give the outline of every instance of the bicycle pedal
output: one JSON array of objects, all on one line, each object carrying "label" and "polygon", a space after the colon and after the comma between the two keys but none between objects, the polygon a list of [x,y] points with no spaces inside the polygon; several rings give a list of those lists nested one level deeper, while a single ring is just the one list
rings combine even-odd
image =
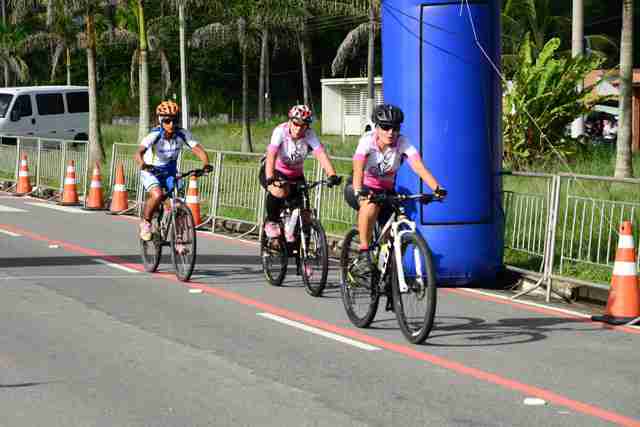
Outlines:
[{"label": "bicycle pedal", "polygon": [[395,311],[393,304],[393,299],[388,297],[386,302],[385,311],[388,311],[395,312]]}]

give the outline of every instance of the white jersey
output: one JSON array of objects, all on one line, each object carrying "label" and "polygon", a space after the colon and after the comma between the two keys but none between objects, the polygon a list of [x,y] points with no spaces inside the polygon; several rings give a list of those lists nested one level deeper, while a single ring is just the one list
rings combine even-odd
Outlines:
[{"label": "white jersey", "polygon": [[406,137],[399,135],[394,143],[386,148],[383,152],[378,148],[377,139],[377,135],[375,130],[362,135],[353,158],[355,160],[365,160],[364,173],[364,185],[371,188],[381,190],[392,190],[395,182],[395,176],[400,166],[403,155],[410,159],[419,158],[420,156],[416,148],[411,145]]},{"label": "white jersey", "polygon": [[170,140],[165,139],[165,133],[163,129],[159,128],[155,128],[139,143],[146,148],[143,159],[146,164],[161,167],[177,161],[179,155],[183,145],[187,145],[191,149],[199,143],[194,140],[192,134],[188,131],[184,129],[179,129],[174,132]]},{"label": "white jersey", "polygon": [[285,122],[274,129],[268,149],[267,147],[268,152],[276,152],[276,161],[275,168],[284,174],[288,177],[298,177],[303,176],[303,171],[304,161],[311,150],[314,154],[324,149],[314,131],[310,128],[306,130],[304,137],[294,141],[290,135],[288,122]]}]

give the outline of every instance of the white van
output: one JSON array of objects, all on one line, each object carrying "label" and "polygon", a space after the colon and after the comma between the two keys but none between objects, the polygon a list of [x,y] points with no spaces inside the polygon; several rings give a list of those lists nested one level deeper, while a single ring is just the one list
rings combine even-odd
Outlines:
[{"label": "white van", "polygon": [[0,135],[7,136],[21,136],[71,140],[88,140],[89,109],[88,98],[88,88],[84,86],[33,86],[29,87],[14,87],[0,88]]}]

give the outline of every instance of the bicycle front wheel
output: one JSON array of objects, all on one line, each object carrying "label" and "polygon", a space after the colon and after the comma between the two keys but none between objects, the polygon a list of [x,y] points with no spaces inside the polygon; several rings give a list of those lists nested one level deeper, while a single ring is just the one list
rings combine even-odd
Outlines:
[{"label": "bicycle front wheel", "polygon": [[180,205],[175,208],[174,219],[171,229],[171,238],[172,260],[174,265],[176,277],[181,281],[188,281],[192,274],[195,266],[196,254],[196,234],[194,220],[191,212],[186,206]]},{"label": "bicycle front wheel", "polygon": [[155,272],[159,265],[162,255],[162,238],[160,235],[160,217],[158,211],[154,212],[151,222],[153,233],[151,240],[147,241],[140,239],[140,245],[141,253],[144,269],[147,272]]},{"label": "bicycle front wheel", "polygon": [[[433,327],[436,305],[437,292],[435,274],[432,262],[431,253],[425,240],[418,234],[414,232],[409,232],[401,236],[401,260],[397,260],[394,264],[392,288],[394,309],[400,328],[408,341],[415,344],[419,344],[425,341]],[[404,284],[400,282],[404,278]],[[401,270],[400,275],[397,270]]]},{"label": "bicycle front wheel", "polygon": [[374,274],[367,277],[363,277],[357,274],[357,265],[359,250],[359,234],[357,229],[352,229],[346,235],[344,239],[340,257],[341,279],[340,290],[341,288],[341,297],[347,314],[352,323],[356,326],[361,328],[365,328],[369,326],[373,320],[377,312],[380,294],[373,278]]},{"label": "bicycle front wheel", "polygon": [[326,285],[328,269],[328,250],[326,236],[325,232],[321,224],[316,219],[312,219],[309,224],[304,227],[306,250],[302,251],[301,258],[302,276],[306,291],[312,296],[317,297],[321,296]]},{"label": "bicycle front wheel", "polygon": [[270,238],[267,236],[263,226],[261,235],[260,253],[263,271],[266,279],[269,284],[273,286],[280,286],[286,276],[288,264],[288,255],[286,242],[281,232],[279,236],[275,238]]}]

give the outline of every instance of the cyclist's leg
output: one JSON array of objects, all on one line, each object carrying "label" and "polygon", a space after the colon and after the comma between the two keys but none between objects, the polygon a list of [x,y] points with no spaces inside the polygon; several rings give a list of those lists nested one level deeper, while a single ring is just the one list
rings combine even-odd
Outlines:
[{"label": "cyclist's leg", "polygon": [[159,204],[162,197],[162,192],[158,178],[153,174],[147,171],[142,171],[141,176],[144,189],[148,192],[149,196],[144,205],[140,227],[140,238],[146,241],[150,240],[152,231],[151,220],[153,213]]},{"label": "cyclist's leg", "polygon": [[[269,238],[274,238],[278,236],[280,232],[280,228],[278,224],[280,218],[280,214],[284,205],[284,201],[288,194],[288,187],[279,187],[274,185],[266,186],[266,177],[263,164],[260,171],[259,178],[261,186],[267,191],[265,204],[266,216],[265,230]],[[281,176],[278,171],[275,171],[276,177],[280,178]]]},{"label": "cyclist's leg", "polygon": [[359,203],[360,206],[358,214],[358,229],[361,237],[360,248],[362,250],[368,250],[373,233],[373,228],[377,220],[380,213],[380,206],[376,204],[372,203],[367,200],[360,200]]}]

